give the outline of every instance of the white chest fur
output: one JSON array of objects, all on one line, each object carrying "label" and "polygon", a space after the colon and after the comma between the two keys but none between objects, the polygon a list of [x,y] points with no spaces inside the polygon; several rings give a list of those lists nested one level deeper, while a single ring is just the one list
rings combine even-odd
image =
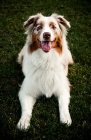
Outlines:
[{"label": "white chest fur", "polygon": [[61,58],[62,59],[60,55],[54,50],[52,50],[48,53],[43,52],[40,48],[39,50],[36,51],[31,54],[26,53],[24,57],[23,64],[23,72],[25,75],[26,78],[27,76],[30,80],[31,85],[39,91],[37,92],[41,92],[41,93],[46,95],[46,97],[50,97],[55,91],[56,93],[57,88],[59,87],[61,82],[59,81],[63,79],[62,77],[64,76],[63,67],[63,66],[61,62]]}]

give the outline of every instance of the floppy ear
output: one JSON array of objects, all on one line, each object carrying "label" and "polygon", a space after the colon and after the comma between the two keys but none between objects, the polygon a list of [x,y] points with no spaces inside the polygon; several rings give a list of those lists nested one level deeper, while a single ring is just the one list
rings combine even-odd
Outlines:
[{"label": "floppy ear", "polygon": [[70,28],[71,27],[69,22],[62,16],[59,16],[58,19],[59,19],[59,23],[63,25],[67,28]]},{"label": "floppy ear", "polygon": [[35,16],[30,16],[26,22],[25,20],[23,27],[26,29],[30,26],[34,25],[40,16],[42,16],[41,12],[40,14],[34,15]]},{"label": "floppy ear", "polygon": [[58,22],[60,24],[67,28],[70,28],[71,27],[70,24],[63,16],[55,14],[52,14],[52,17],[56,18],[56,19]]}]

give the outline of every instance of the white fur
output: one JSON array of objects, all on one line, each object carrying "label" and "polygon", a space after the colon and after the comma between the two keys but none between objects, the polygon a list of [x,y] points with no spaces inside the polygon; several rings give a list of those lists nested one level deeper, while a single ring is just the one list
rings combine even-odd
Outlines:
[{"label": "white fur", "polygon": [[[43,50],[42,49],[38,49],[32,53],[29,53],[28,50],[28,46],[31,41],[32,43],[31,35],[29,32],[28,35],[26,43],[19,55],[18,61],[21,62],[21,56],[23,56],[22,69],[25,76],[25,78],[22,84],[21,88],[19,92],[19,98],[21,105],[22,110],[22,114],[20,119],[17,125],[19,129],[28,129],[28,128],[30,125],[30,121],[32,114],[33,107],[35,103],[37,98],[41,95],[45,95],[46,97],[50,97],[53,95],[55,95],[58,99],[59,104],[60,122],[65,123],[68,125],[71,125],[71,119],[69,111],[70,93],[70,88],[69,86],[70,84],[66,76],[68,72],[68,59],[71,59],[72,61],[72,57],[70,51],[69,52],[66,40],[65,35],[63,35],[63,53],[61,56],[55,49],[51,49],[48,53],[43,52]],[[65,70],[64,65],[66,68],[66,73]],[[47,17],[45,22],[48,20]],[[55,20],[56,23],[56,19],[52,19]]]},{"label": "white fur", "polygon": [[52,17],[40,17],[40,20],[39,18],[38,23],[42,21],[44,21],[44,24],[43,29],[40,35],[40,41],[44,41],[43,34],[45,32],[49,32],[51,35],[50,41],[53,41],[55,39],[55,35],[52,29],[50,28],[49,24],[52,20],[55,24],[56,28],[57,35],[58,34],[59,36],[61,31],[56,20],[51,16]]}]

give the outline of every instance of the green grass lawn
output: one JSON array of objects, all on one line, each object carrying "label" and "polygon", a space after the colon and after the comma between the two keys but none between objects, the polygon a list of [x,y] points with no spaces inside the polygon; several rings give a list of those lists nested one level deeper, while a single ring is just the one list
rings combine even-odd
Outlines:
[{"label": "green grass lawn", "polygon": [[[91,140],[91,3],[86,0],[38,0],[0,0],[0,81],[0,126],[1,124],[0,131],[0,140],[48,140]],[[70,21],[72,27],[69,31],[67,38],[73,57],[74,61],[74,65],[69,67],[69,79],[72,85],[71,94],[70,111],[72,118],[73,124],[69,127],[65,126],[67,125],[60,124],[59,119],[58,103],[55,97],[48,99],[42,97],[39,99],[34,107],[33,114],[31,122],[31,128],[26,132],[24,132],[17,130],[16,126],[21,114],[21,109],[18,97],[19,85],[23,80],[23,75],[21,71],[21,67],[16,63],[18,53],[24,45],[26,36],[24,35],[23,22],[31,15],[35,14],[40,12],[45,15],[49,15],[55,12],[59,14],[64,15],[66,19]]]}]

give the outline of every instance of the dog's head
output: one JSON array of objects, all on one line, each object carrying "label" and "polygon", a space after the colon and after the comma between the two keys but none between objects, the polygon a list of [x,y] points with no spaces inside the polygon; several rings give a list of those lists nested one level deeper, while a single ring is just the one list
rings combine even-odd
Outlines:
[{"label": "dog's head", "polygon": [[57,53],[61,53],[62,51],[62,36],[65,35],[66,35],[66,29],[69,28],[70,28],[70,23],[62,16],[55,14],[50,15],[52,16],[46,17],[41,14],[36,14],[38,15],[30,16],[27,21],[24,22],[24,28],[26,29],[26,33],[31,35],[32,39],[32,44],[31,42],[29,49],[30,47],[30,52],[32,52],[40,48],[41,49],[45,52],[49,52],[52,48],[54,48],[59,52]]}]

